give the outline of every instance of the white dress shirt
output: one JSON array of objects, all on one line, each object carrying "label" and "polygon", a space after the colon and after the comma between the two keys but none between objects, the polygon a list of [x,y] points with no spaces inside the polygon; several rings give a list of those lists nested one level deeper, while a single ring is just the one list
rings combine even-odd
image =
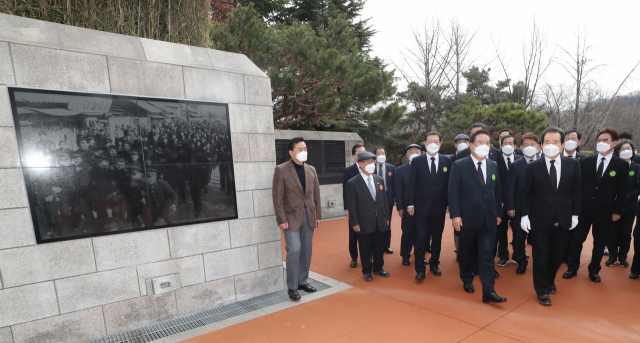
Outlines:
[{"label": "white dress shirt", "polygon": [[603,173],[607,170],[608,165],[611,160],[613,153],[608,154],[610,155],[604,156],[602,156],[599,152],[596,165],[596,172],[601,162],[603,157],[605,158],[604,162]]},{"label": "white dress shirt", "polygon": [[363,178],[368,188],[369,184],[369,179],[370,181],[372,186],[373,186],[375,192],[375,181],[372,174],[368,176],[361,172],[360,174]]},{"label": "white dress shirt", "polygon": [[439,154],[437,153],[436,152],[435,156],[430,156],[432,155],[427,154],[428,164],[429,172],[431,172],[431,159],[432,157],[436,159],[434,161],[436,169],[436,174],[439,166]]},{"label": "white dress shirt", "polygon": [[577,157],[577,150],[578,149],[574,150],[573,155],[569,155],[566,150],[563,150],[563,156],[576,159]]},{"label": "white dress shirt", "polygon": [[[561,160],[559,156],[555,158],[556,163],[554,163],[556,170],[557,179],[557,183],[556,188],[558,188],[560,182],[561,168]],[[545,159],[548,172],[550,176],[550,172],[551,164],[550,161],[552,160],[545,155]]]},{"label": "white dress shirt", "polygon": [[477,170],[478,162],[481,162],[481,167],[485,181],[485,185],[487,181],[486,162],[486,158],[480,161],[476,159],[472,154],[471,157],[474,163],[474,170],[475,168],[477,173]]},{"label": "white dress shirt", "polygon": [[508,170],[509,168],[509,162],[507,160],[508,157],[510,159],[510,163],[513,163],[515,160],[515,153],[512,153],[511,156],[502,155],[504,159],[505,163],[505,164],[507,167]]}]

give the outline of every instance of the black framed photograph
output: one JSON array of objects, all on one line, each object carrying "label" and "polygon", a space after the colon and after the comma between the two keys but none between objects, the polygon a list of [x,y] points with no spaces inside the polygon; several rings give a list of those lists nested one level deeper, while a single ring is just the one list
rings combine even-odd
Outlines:
[{"label": "black framed photograph", "polygon": [[223,220],[238,219],[228,108],[228,104],[184,100],[14,87],[8,87],[13,114],[21,163],[37,242],[41,243]]}]

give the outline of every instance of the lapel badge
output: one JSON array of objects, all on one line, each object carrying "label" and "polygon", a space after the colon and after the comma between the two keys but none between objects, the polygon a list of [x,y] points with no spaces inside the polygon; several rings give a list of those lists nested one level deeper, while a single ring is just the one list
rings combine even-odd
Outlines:
[{"label": "lapel badge", "polygon": [[634,171],[630,171],[629,174],[630,176],[634,176],[635,174],[635,172]]},{"label": "lapel badge", "polygon": [[444,167],[443,170],[445,173],[449,170],[448,169],[447,167]]},{"label": "lapel badge", "polygon": [[388,176],[392,176],[392,173],[390,172],[388,172]]},{"label": "lapel badge", "polygon": [[616,176],[616,172],[614,171],[612,171],[608,174],[612,177],[615,177]]},{"label": "lapel badge", "polygon": [[384,189],[382,185],[379,185],[379,189],[382,190]]},{"label": "lapel badge", "polygon": [[496,179],[495,174],[492,174],[492,180],[495,181]]}]

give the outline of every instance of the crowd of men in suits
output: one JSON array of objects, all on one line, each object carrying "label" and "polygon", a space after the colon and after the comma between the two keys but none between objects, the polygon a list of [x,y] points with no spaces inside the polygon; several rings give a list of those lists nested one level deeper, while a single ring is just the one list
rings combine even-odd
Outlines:
[{"label": "crowd of men in suits", "polygon": [[[564,261],[568,267],[562,278],[570,279],[576,276],[584,243],[591,232],[594,239],[588,271],[589,280],[601,283],[600,271],[603,254],[610,254],[605,266],[631,266],[627,260],[632,238],[632,226],[640,210],[637,203],[640,192],[640,158],[628,132],[605,128],[598,133],[596,151],[588,157],[580,152],[581,134],[575,130],[564,131],[556,127],[549,127],[539,136],[529,132],[521,136],[519,144],[511,129],[499,131],[499,149],[491,144],[492,135],[482,123],[471,125],[468,135],[459,133],[453,141],[457,151],[451,156],[441,154],[442,135],[434,130],[426,134],[424,143],[407,145],[405,152],[408,162],[397,168],[386,162],[385,150],[377,147],[371,154],[361,143],[352,146],[352,155],[356,163],[345,169],[343,179],[344,211],[349,220],[349,247],[352,269],[357,267],[359,254],[365,281],[373,281],[373,274],[385,277],[391,276],[383,269],[385,253],[392,255],[390,222],[394,204],[401,219],[402,234],[400,252],[403,265],[409,266],[412,249],[417,281],[426,279],[427,267],[434,276],[443,275],[439,267],[446,215],[451,217],[461,281],[466,292],[474,293],[473,279],[480,276],[484,303],[499,303],[508,301],[495,292],[496,267],[517,263],[516,274],[526,274],[530,258],[525,249],[527,242],[532,245],[533,284],[539,304],[551,305],[550,295],[558,292],[555,282],[557,272]],[[636,279],[640,274],[640,256],[635,254],[629,278]],[[635,251],[640,249],[637,227],[633,234]],[[512,242],[508,237],[509,226],[512,231]]]}]

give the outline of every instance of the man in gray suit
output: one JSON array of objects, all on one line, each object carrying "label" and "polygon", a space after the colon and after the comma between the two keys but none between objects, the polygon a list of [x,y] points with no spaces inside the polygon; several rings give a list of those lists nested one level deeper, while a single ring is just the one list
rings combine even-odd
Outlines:
[{"label": "man in gray suit", "polygon": [[286,267],[288,294],[291,300],[300,300],[299,289],[308,292],[315,292],[315,288],[308,284],[308,279],[312,248],[313,230],[320,225],[321,215],[321,209],[319,183],[315,168],[305,163],[307,159],[307,149],[303,137],[296,137],[291,140],[288,147],[291,160],[277,166],[274,173],[272,194],[277,223],[283,231],[285,237],[287,254],[286,259]]},{"label": "man in gray suit", "polygon": [[[384,250],[383,237],[388,228],[391,214],[383,179],[375,174],[375,155],[367,151],[358,153],[357,158],[361,173],[350,179],[347,183],[347,192],[346,196],[349,210],[349,224],[358,235],[361,263],[365,281],[373,282],[372,273],[384,277],[390,277],[389,273],[383,270],[383,254]],[[373,256],[373,265],[367,257],[371,252]]]}]

